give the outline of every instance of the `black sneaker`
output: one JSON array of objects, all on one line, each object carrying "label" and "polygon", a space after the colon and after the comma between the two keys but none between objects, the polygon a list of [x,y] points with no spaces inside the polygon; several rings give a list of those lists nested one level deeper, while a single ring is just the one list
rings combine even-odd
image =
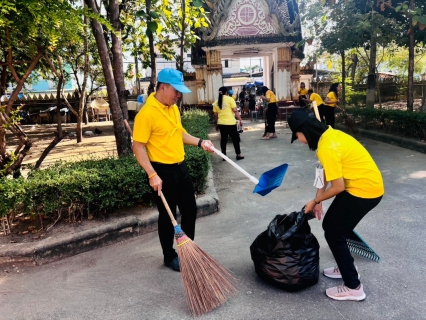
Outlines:
[{"label": "black sneaker", "polygon": [[179,259],[180,258],[176,257],[172,260],[167,262],[164,262],[164,265],[174,270],[175,271],[176,271],[180,272]]}]

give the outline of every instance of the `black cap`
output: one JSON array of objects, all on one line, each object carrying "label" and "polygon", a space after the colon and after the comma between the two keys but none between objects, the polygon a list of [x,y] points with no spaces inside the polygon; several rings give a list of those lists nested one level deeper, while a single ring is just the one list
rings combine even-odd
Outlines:
[{"label": "black cap", "polygon": [[293,132],[291,140],[291,144],[295,140],[297,140],[297,137],[296,132],[298,132],[299,127],[309,118],[314,116],[314,114],[309,112],[309,111],[304,108],[300,108],[295,110],[294,110],[291,114],[288,119],[288,123],[291,130]]}]

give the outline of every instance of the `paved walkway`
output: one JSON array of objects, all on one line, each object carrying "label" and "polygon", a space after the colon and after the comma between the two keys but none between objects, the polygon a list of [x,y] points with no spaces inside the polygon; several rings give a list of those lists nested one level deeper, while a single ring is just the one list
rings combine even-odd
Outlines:
[{"label": "paved walkway", "polygon": [[[361,143],[368,149],[380,168],[385,181],[386,193],[380,205],[364,218],[356,229],[380,256],[382,261],[377,263],[359,256],[355,257],[368,298],[362,303],[332,301],[324,296],[325,289],[340,283],[322,276],[317,285],[297,293],[289,294],[264,283],[255,274],[248,247],[258,234],[264,230],[275,215],[299,210],[314,193],[313,183],[316,160],[314,153],[298,142],[290,144],[290,131],[282,125],[277,126],[278,139],[262,141],[263,124],[246,122],[248,129],[242,135],[242,153],[247,158],[237,163],[257,178],[266,171],[283,163],[289,163],[289,169],[282,186],[264,197],[252,193],[254,184],[217,155],[212,156],[214,184],[210,184],[205,207],[215,210],[219,203],[219,210],[217,214],[199,219],[197,223],[196,242],[236,275],[240,284],[240,293],[227,304],[206,315],[204,319],[423,319],[426,311],[426,263],[424,206],[426,202],[426,154],[357,136]],[[4,319],[166,319],[172,318],[191,319],[186,308],[179,277],[162,266],[161,254],[156,233],[149,233],[135,239],[68,258],[55,263],[24,269],[25,275],[21,277],[12,267],[3,267],[9,272],[0,276],[0,313]],[[11,252],[11,245],[0,249],[0,257],[18,257],[20,252],[28,253],[24,258],[41,264],[84,247],[77,242],[83,236],[76,235],[59,240],[37,244],[37,248],[22,247]],[[95,234],[98,238],[81,241],[101,244],[111,243],[155,228],[155,210],[134,217],[132,222],[121,221],[111,226],[85,232]],[[320,268],[334,266],[333,258],[324,239],[320,221],[310,221],[311,228],[320,243]],[[213,131],[210,138],[219,146],[219,135]],[[233,160],[235,155],[230,142],[227,153]],[[33,300],[36,294],[43,298]]]}]

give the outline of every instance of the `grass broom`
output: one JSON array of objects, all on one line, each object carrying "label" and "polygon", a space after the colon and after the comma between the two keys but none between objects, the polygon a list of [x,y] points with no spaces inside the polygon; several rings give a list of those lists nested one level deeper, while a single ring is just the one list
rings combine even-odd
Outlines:
[{"label": "grass broom", "polygon": [[175,230],[175,237],[177,242],[180,270],[186,294],[187,301],[193,315],[199,316],[214,309],[227,301],[228,297],[236,293],[237,290],[234,284],[236,280],[229,271],[223,267],[196,244],[185,234],[177,223],[162,192],[160,196],[172,222]]},{"label": "grass broom", "polygon": [[346,127],[349,131],[351,134],[356,133],[358,133],[358,129],[354,120],[350,117],[349,116],[345,110],[341,106],[340,109],[342,112],[344,119],[344,123]]}]

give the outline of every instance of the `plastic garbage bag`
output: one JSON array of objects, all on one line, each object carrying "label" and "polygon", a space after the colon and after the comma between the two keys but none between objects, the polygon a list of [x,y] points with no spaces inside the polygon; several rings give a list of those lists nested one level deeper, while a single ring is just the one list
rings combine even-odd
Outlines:
[{"label": "plastic garbage bag", "polygon": [[308,220],[314,217],[313,213],[305,215],[303,211],[297,212],[293,212],[289,214],[277,215],[270,223],[266,231],[262,232],[255,240],[250,247],[251,256],[255,266],[256,273],[263,279],[287,291],[293,292],[313,285],[317,283],[319,278],[319,244],[316,238],[311,232]]}]

